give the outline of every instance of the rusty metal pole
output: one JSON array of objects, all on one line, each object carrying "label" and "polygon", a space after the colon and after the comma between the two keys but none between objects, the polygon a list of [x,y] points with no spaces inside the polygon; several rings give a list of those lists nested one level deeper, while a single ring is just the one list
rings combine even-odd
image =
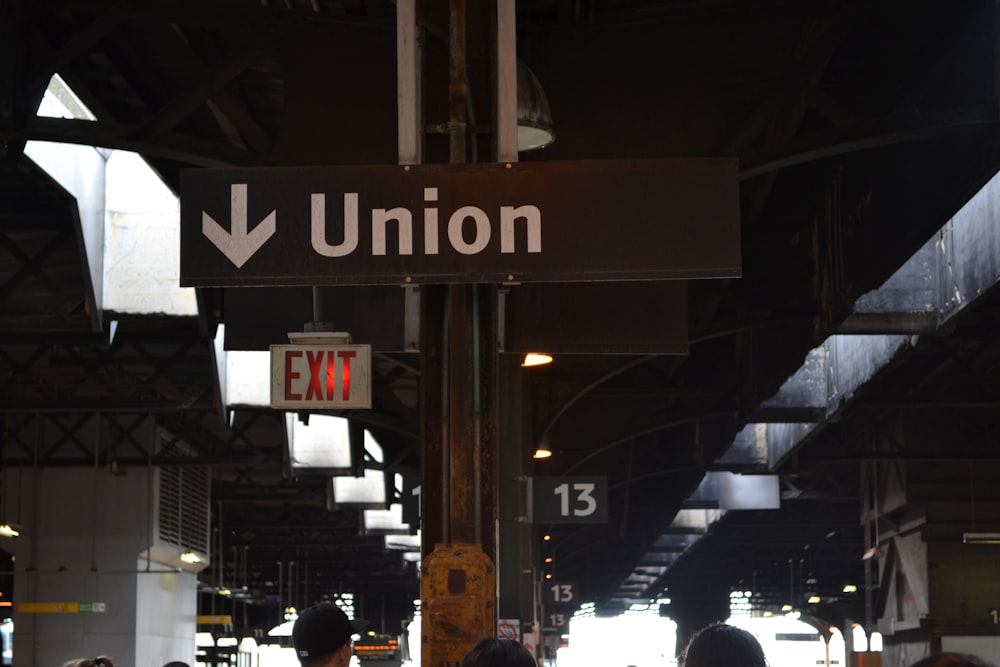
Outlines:
[{"label": "rusty metal pole", "polygon": [[[456,666],[476,641],[495,634],[496,536],[496,456],[497,334],[495,285],[454,284],[422,287],[421,314],[422,541],[422,662],[425,667]],[[467,16],[465,0],[449,1],[448,156],[449,164],[460,165],[467,163],[470,138],[469,109],[482,100],[471,99],[467,60]],[[480,12],[474,22],[478,33],[485,33],[490,21],[482,22]],[[475,47],[492,42],[485,34]]]},{"label": "rusty metal pole", "polygon": [[[448,345],[448,418],[449,479],[448,532],[449,542],[474,543],[478,517],[470,516],[472,499],[470,480],[472,451],[471,446],[472,425],[469,418],[469,394],[468,396],[472,346],[468,328],[470,317],[471,286],[464,284],[448,285],[447,315]],[[466,64],[466,15],[465,0],[450,0],[448,111],[449,163],[455,165],[465,164],[467,160],[467,107],[469,100],[469,87]]]}]

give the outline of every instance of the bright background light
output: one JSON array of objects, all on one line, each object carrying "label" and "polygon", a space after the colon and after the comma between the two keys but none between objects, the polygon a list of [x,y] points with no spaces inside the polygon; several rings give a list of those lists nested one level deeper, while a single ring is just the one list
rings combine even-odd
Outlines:
[{"label": "bright background light", "polygon": [[605,664],[610,667],[626,667],[631,664],[640,667],[656,667],[676,664],[676,625],[673,620],[654,614],[630,615],[611,618],[583,617],[572,618],[569,625],[569,648],[559,649],[557,656],[558,667],[592,667]]}]

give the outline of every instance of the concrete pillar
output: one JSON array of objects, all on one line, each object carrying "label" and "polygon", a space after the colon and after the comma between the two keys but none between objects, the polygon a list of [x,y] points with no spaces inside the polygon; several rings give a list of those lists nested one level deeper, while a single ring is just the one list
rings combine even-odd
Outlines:
[{"label": "concrete pillar", "polygon": [[[3,500],[7,521],[19,521],[22,530],[17,538],[3,538],[3,548],[14,554],[14,663],[21,666],[51,667],[77,657],[111,656],[117,664],[141,667],[160,667],[171,659],[194,663],[197,604],[197,574],[142,557],[152,554],[155,469],[143,467],[110,471],[106,466],[13,468],[8,465],[4,471]],[[40,446],[57,447],[67,433],[41,427],[52,422],[40,416]],[[91,430],[81,427],[74,436],[82,440]],[[94,416],[86,425],[106,418]],[[151,419],[145,430],[154,428]]]}]

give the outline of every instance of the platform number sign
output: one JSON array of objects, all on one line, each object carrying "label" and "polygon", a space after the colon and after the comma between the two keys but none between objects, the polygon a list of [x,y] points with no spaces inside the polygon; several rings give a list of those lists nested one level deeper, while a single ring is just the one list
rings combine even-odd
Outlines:
[{"label": "platform number sign", "polygon": [[551,611],[545,614],[543,631],[552,630],[563,630],[567,623],[567,615],[564,613]]},{"label": "platform number sign", "polygon": [[542,585],[542,598],[544,606],[563,605],[575,605],[577,602],[576,585],[573,583],[561,583],[550,580],[545,580]]},{"label": "platform number sign", "polygon": [[531,477],[529,481],[529,512],[532,523],[606,523],[608,519],[607,494],[607,477]]}]

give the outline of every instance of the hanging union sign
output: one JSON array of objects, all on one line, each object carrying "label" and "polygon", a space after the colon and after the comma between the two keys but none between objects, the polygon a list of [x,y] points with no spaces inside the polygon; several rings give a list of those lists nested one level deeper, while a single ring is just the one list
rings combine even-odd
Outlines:
[{"label": "hanging union sign", "polygon": [[181,174],[181,286],[346,285],[435,283],[596,281],[738,277],[741,272],[737,167],[735,159],[693,159],[503,163],[448,165],[186,169]]}]

